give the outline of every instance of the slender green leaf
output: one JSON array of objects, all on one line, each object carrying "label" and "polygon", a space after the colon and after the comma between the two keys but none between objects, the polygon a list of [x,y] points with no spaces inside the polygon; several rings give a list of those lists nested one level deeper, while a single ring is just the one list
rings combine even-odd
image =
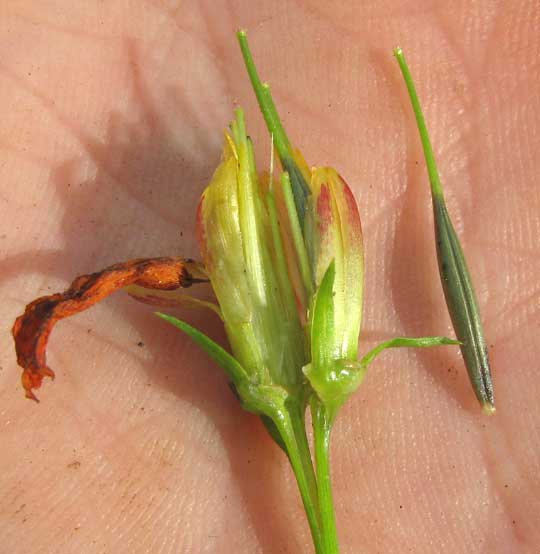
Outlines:
[{"label": "slender green leaf", "polygon": [[193,340],[219,365],[225,370],[235,385],[248,379],[244,369],[235,358],[214,341],[206,335],[183,321],[171,316],[159,312],[155,312],[156,315],[179,329],[188,335]]},{"label": "slender green leaf", "polygon": [[327,269],[315,296],[312,309],[311,328],[311,348],[312,352],[311,367],[315,373],[327,371],[332,367],[333,363],[335,335],[333,297],[333,288],[335,276],[335,264],[333,260]]},{"label": "slender green leaf", "polygon": [[373,349],[361,359],[360,363],[362,366],[366,366],[370,364],[376,356],[386,349],[391,348],[407,347],[420,348],[424,348],[445,345],[456,345],[460,344],[459,341],[444,337],[422,337],[414,338],[398,337],[384,342],[380,344]]}]

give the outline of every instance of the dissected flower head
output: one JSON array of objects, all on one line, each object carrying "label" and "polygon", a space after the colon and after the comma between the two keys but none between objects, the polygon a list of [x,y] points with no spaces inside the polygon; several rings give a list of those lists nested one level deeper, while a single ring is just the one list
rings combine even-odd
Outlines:
[{"label": "dissected flower head", "polygon": [[[299,152],[295,152],[291,162],[307,184],[304,208],[300,217],[288,172],[284,171],[280,183],[273,182],[272,177],[258,176],[251,141],[247,135],[243,112],[238,110],[226,138],[222,160],[201,199],[198,217],[198,231],[205,268],[214,289],[233,354],[251,384],[280,386],[286,394],[304,394],[311,389],[310,376],[333,371],[335,365],[356,360],[361,320],[364,263],[361,226],[357,206],[349,187],[333,168],[308,168]],[[331,317],[331,331],[321,335],[320,318],[313,318],[318,289],[330,267],[333,275],[329,300],[324,308],[326,321]]]},{"label": "dissected flower head", "polygon": [[[300,152],[293,147],[285,132],[267,85],[260,81],[243,31],[237,34],[246,66],[283,171],[275,180],[272,162],[269,175],[257,173],[253,145],[247,133],[243,111],[238,109],[226,135],[222,159],[201,198],[198,209],[197,226],[203,264],[180,258],[141,259],[117,264],[95,274],[79,276],[65,292],[36,299],[16,321],[13,330],[19,364],[23,367],[22,383],[28,397],[37,400],[32,390],[39,387],[44,376],[55,376],[46,363],[46,344],[53,326],[59,320],[89,307],[122,287],[134,298],[153,305],[201,306],[213,310],[223,321],[232,354],[190,324],[163,313],[157,315],[185,332],[226,371],[233,389],[246,409],[260,415],[269,433],[286,453],[295,473],[309,523],[317,554],[338,553],[328,465],[330,429],[340,407],[361,383],[367,366],[382,350],[392,347],[424,347],[457,343],[444,337],[398,338],[386,341],[358,360],[358,344],[362,319],[364,270],[363,238],[357,205],[351,190],[335,169],[328,167],[309,167]],[[210,282],[216,301],[182,294],[178,289],[205,282]],[[309,401],[312,415],[316,476],[305,428],[305,412]]]},{"label": "dissected flower head", "polygon": [[[226,370],[245,407],[264,416],[274,417],[276,407],[290,400],[303,407],[314,394],[333,417],[339,407],[358,386],[371,359],[386,346],[428,346],[448,343],[448,339],[397,339],[385,343],[359,361],[357,357],[362,315],[364,268],[361,224],[356,202],[349,187],[335,169],[327,167],[309,167],[300,152],[292,146],[279,117],[268,86],[260,81],[244,33],[240,32],[238,37],[248,72],[282,168],[280,179],[274,179],[272,167],[269,175],[258,175],[253,146],[247,132],[243,111],[239,108],[225,138],[222,159],[200,201],[197,222],[203,264],[177,259],[138,260],[113,266],[93,275],[79,277],[65,293],[37,299],[15,323],[14,332],[19,360],[24,369],[23,384],[29,397],[35,398],[31,390],[40,385],[43,376],[54,376],[45,362],[45,347],[50,331],[57,320],[87,308],[115,290],[125,287],[135,299],[162,306],[169,302],[210,307],[223,321],[233,355],[196,329],[170,316],[158,314],[190,335]],[[176,289],[206,280],[210,281],[217,303],[179,294]]]}]

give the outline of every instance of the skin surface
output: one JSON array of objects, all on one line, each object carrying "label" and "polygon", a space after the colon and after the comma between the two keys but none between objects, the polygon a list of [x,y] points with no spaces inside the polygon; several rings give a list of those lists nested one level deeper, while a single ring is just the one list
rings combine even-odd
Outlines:
[{"label": "skin surface", "polygon": [[[361,351],[395,335],[452,335],[437,272],[427,176],[412,112],[392,50],[398,43],[406,53],[425,111],[449,207],[475,279],[491,355],[498,412],[493,418],[481,416],[456,347],[419,351],[395,350],[381,356],[336,422],[332,454],[338,528],[343,554],[437,553],[498,554],[538,552],[540,500],[540,382],[538,378],[540,192],[537,183],[540,136],[539,78],[540,8],[536,0],[438,2],[212,1],[10,1],[0,6],[0,284],[2,288],[0,351],[0,521],[1,551],[12,554],[235,553],[267,554],[312,552],[308,529],[288,463],[255,417],[242,411],[219,369],[184,336],[122,293],[58,326],[51,338],[48,360],[58,377],[38,390],[39,406],[24,398],[10,334],[12,322],[35,297],[64,289],[74,277],[132,257],[198,255],[193,230],[197,200],[219,161],[222,136],[236,102],[244,106],[262,169],[268,165],[269,142],[235,42],[235,28],[246,27],[263,78],[270,81],[287,130],[310,164],[335,166],[355,191],[362,216],[366,251],[366,293]],[[217,317],[203,311],[175,312],[225,344]]]}]

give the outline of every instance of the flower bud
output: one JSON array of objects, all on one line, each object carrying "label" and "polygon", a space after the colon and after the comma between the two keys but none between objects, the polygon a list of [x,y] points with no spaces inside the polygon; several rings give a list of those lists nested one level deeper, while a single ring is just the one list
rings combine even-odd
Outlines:
[{"label": "flower bud", "polygon": [[333,168],[316,168],[312,171],[311,184],[311,208],[306,219],[306,241],[317,290],[311,306],[311,363],[303,370],[323,402],[334,412],[357,387],[363,375],[363,368],[356,363],[362,314],[364,266],[361,223],[356,203],[348,186]]},{"label": "flower bud", "polygon": [[305,234],[316,286],[320,286],[324,275],[333,260],[335,273],[333,291],[334,335],[331,350],[335,359],[356,359],[361,322],[363,298],[364,264],[363,242],[360,218],[356,202],[350,189],[334,168],[313,168],[311,179],[311,200],[312,204]]},{"label": "flower bud", "polygon": [[278,268],[283,266],[280,249],[273,234],[267,205],[259,186],[251,143],[246,134],[243,113],[238,110],[225,146],[222,162],[216,171],[200,202],[198,218],[198,231],[204,263],[218,301],[233,354],[255,383],[288,386],[297,384],[302,377],[301,369],[305,361],[304,340],[296,306],[288,278],[278,275]]}]

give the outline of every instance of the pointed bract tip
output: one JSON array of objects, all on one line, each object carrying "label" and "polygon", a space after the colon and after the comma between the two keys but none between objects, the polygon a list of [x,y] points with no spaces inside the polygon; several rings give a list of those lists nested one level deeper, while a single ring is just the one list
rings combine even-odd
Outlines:
[{"label": "pointed bract tip", "polygon": [[399,46],[398,46],[394,48],[393,53],[396,58],[404,56],[403,55],[403,51],[401,47]]},{"label": "pointed bract tip", "polygon": [[496,410],[496,408],[494,404],[490,402],[486,402],[482,404],[482,410],[484,414],[490,416],[495,414]]}]

